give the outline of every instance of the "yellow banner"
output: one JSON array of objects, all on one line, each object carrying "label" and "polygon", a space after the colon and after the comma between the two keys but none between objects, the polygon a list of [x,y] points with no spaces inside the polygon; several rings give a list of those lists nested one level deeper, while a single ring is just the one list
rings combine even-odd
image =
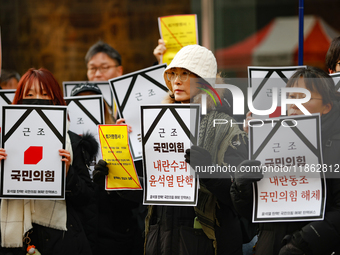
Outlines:
[{"label": "yellow banner", "polygon": [[178,15],[159,17],[158,20],[160,33],[161,37],[164,41],[167,50],[163,56],[162,62],[169,65],[172,60],[176,54],[181,48],[185,46],[194,44],[198,44],[197,21],[195,13],[191,15]]},{"label": "yellow banner", "polygon": [[126,125],[98,125],[98,130],[103,160],[107,162],[109,170],[109,173],[106,179],[106,190],[131,189],[142,189],[134,164],[130,151],[128,140],[128,133]]}]

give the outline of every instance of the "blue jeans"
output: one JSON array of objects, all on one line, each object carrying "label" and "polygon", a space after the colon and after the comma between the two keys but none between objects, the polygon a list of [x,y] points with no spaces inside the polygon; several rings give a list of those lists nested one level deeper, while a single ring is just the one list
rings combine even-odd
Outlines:
[{"label": "blue jeans", "polygon": [[253,255],[253,247],[256,243],[258,238],[256,234],[254,237],[249,243],[243,244],[242,248],[243,252],[243,255]]}]

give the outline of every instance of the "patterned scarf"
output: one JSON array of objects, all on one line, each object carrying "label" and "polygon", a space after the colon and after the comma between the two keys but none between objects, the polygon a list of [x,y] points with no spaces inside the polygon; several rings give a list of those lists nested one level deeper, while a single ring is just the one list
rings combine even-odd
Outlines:
[{"label": "patterned scarf", "polygon": [[[236,124],[231,127],[230,123],[232,118],[224,112],[211,111],[201,120],[199,134],[199,140],[198,145],[209,151],[212,157],[212,163],[222,166],[228,166],[224,161],[224,157],[226,152],[229,147],[236,148],[232,143],[233,141],[237,141],[246,137],[246,133],[240,130]],[[209,239],[213,240],[213,244],[215,249],[215,254],[217,254],[217,245],[215,233],[215,225],[220,226],[216,218],[216,206],[218,206],[217,198],[201,184],[199,189],[197,206],[194,207],[195,212],[202,227],[202,229]],[[145,235],[147,239],[149,229],[149,222],[155,206],[150,205],[148,209],[148,213],[145,220]],[[228,120],[227,124],[213,126],[214,119],[219,119]],[[145,253],[145,245],[144,247],[144,255]],[[235,136],[237,140],[234,140]],[[145,244],[146,246],[146,239]]]},{"label": "patterned scarf", "polygon": [[[238,140],[246,136],[245,132],[240,130],[236,124],[231,127],[230,123],[232,118],[223,112],[211,111],[203,118],[200,124],[199,137],[198,145],[203,148],[209,151],[212,157],[212,163],[222,166],[228,166],[224,161],[225,154],[229,146],[236,149],[236,148],[232,143],[235,137]],[[216,206],[218,206],[217,199],[202,183],[198,195],[198,202],[196,207],[194,208],[199,221],[202,225],[202,229],[209,239],[213,240],[213,244],[215,249],[215,254],[217,254],[217,243],[215,233],[215,225],[220,226],[216,218]],[[227,124],[213,126],[214,119],[219,119],[228,120]]]}]

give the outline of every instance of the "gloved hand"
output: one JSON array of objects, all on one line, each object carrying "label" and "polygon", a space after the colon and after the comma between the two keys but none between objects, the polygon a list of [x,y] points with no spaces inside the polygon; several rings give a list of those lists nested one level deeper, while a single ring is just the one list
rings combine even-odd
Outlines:
[{"label": "gloved hand", "polygon": [[302,238],[300,233],[297,230],[292,237],[292,235],[287,235],[283,238],[282,242],[284,245],[281,249],[279,253],[279,255],[302,255],[306,253],[300,249],[297,247],[299,242],[305,245],[306,246],[307,244]]},{"label": "gloved hand", "polygon": [[235,174],[235,180],[236,184],[238,187],[247,185],[260,180],[263,178],[262,170],[260,166],[261,162],[257,160],[243,160],[237,167]]},{"label": "gloved hand", "polygon": [[295,246],[291,243],[289,243],[287,244],[280,249],[279,255],[301,255],[305,254],[304,252]]},{"label": "gloved hand", "polygon": [[211,166],[212,164],[212,159],[210,153],[205,149],[201,147],[197,146],[192,146],[191,149],[187,149],[185,153],[185,160],[194,170],[196,166]]},{"label": "gloved hand", "polygon": [[100,159],[96,165],[95,165],[93,173],[93,181],[99,185],[103,187],[105,186],[105,178],[107,174],[108,176],[108,170],[109,170],[107,166],[107,162],[102,159]]}]

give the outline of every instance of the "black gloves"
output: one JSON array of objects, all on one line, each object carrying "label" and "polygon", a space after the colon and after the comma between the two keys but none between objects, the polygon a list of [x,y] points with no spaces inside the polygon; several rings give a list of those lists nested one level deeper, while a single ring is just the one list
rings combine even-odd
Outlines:
[{"label": "black gloves", "polygon": [[263,177],[262,171],[260,166],[261,162],[257,160],[244,160],[244,161],[240,163],[237,167],[235,174],[235,180],[236,184],[238,187],[243,186],[245,186],[254,182],[261,180]]},{"label": "black gloves", "polygon": [[185,160],[195,171],[195,167],[198,166],[211,166],[212,164],[212,159],[210,154],[209,151],[208,151],[201,147],[197,146],[192,146],[191,149],[187,149],[185,153]]},{"label": "black gloves", "polygon": [[291,243],[289,243],[287,244],[281,248],[280,253],[279,251],[279,255],[301,255],[305,254],[304,252],[295,246]]},{"label": "black gloves", "polygon": [[93,173],[93,181],[99,185],[103,187],[105,186],[105,178],[107,174],[108,176],[108,171],[107,162],[101,159],[100,159],[96,165],[95,165]]},{"label": "black gloves", "polygon": [[308,245],[303,239],[299,231],[298,231],[291,235],[287,235],[283,238],[282,243],[285,244],[281,249],[279,253],[279,255],[298,255],[309,254],[311,253],[307,253],[299,248],[299,246],[304,246],[306,249]]}]

